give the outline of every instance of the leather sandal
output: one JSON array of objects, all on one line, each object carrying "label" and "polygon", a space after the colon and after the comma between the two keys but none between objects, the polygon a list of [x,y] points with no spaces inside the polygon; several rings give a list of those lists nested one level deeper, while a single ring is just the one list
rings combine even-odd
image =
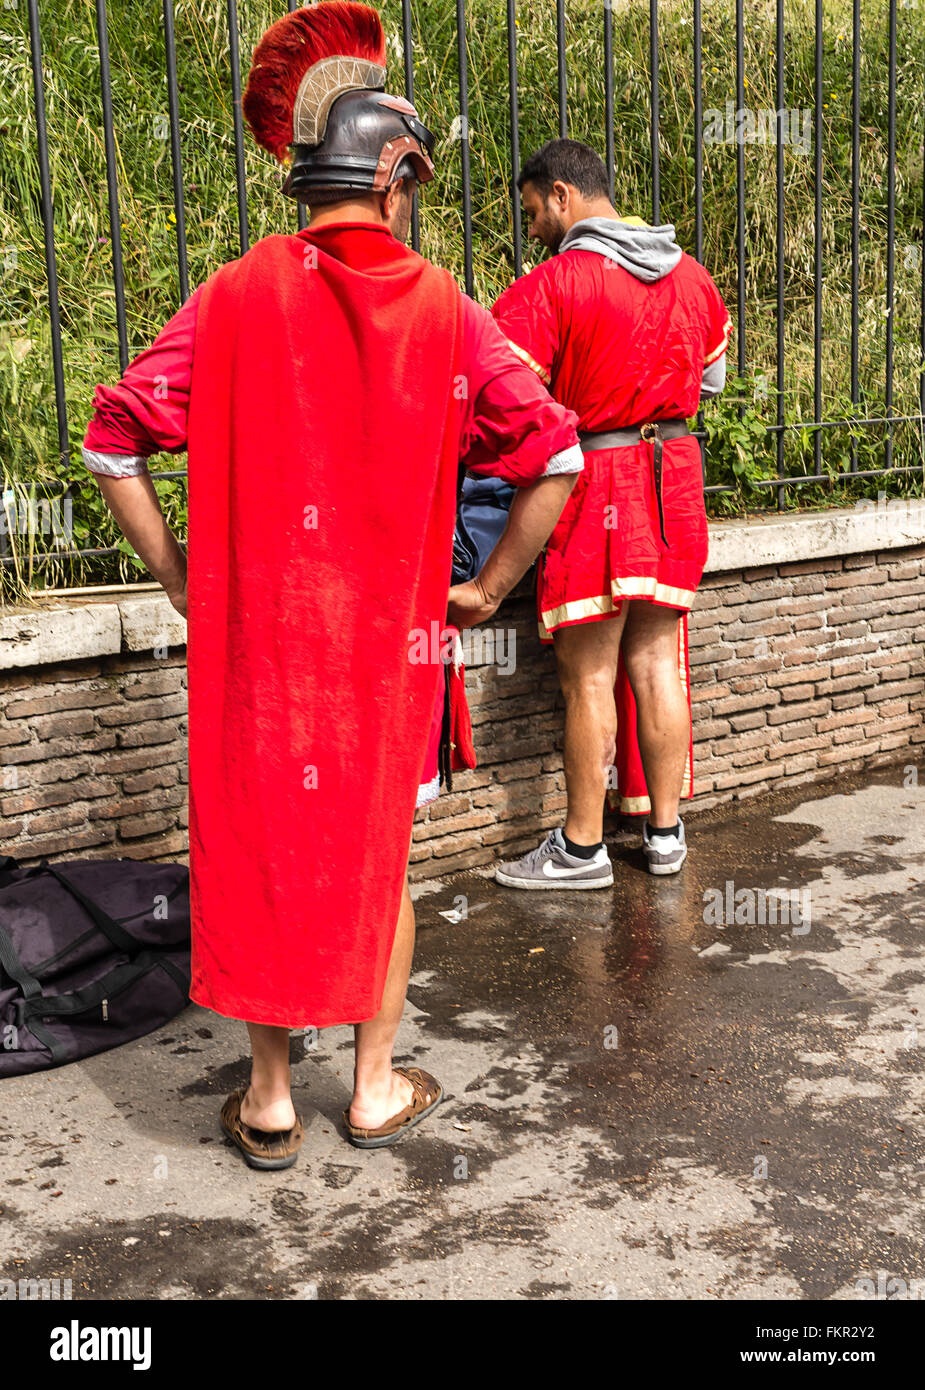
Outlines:
[{"label": "leather sandal", "polygon": [[225,1133],[242,1153],[250,1167],[265,1170],[275,1170],[287,1168],[294,1164],[304,1138],[304,1128],[302,1117],[297,1114],[294,1126],[290,1130],[268,1131],[253,1128],[241,1120],[241,1106],[248,1087],[244,1086],[231,1094],[226,1100],[221,1110],[221,1124]]},{"label": "leather sandal", "polygon": [[383,1125],[375,1129],[365,1129],[351,1125],[349,1118],[349,1108],[342,1112],[349,1142],[359,1148],[376,1148],[388,1146],[398,1142],[405,1132],[416,1125],[440,1103],[444,1094],[442,1086],[433,1076],[419,1068],[394,1067],[392,1071],[408,1080],[414,1089],[411,1101],[404,1109],[388,1119]]}]

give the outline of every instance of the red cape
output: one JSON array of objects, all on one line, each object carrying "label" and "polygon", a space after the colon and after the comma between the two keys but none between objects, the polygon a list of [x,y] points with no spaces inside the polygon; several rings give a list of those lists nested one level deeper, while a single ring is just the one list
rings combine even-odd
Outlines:
[{"label": "red cape", "polygon": [[396,924],[439,667],[408,659],[412,634],[446,620],[459,444],[460,294],[452,278],[372,225],[338,224],[294,235],[270,235],[208,279],[198,309],[189,417],[188,643],[193,1000],[230,1017],[271,1024],[325,1026],[369,1020],[379,1011]]}]

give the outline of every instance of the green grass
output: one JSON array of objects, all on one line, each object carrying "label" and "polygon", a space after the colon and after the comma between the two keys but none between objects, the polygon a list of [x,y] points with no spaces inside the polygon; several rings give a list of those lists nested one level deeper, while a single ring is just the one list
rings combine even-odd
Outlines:
[{"label": "green grass", "polygon": [[[93,0],[43,0],[41,7],[71,464],[58,461],[26,3],[0,11],[0,439],[4,490],[19,497],[61,479],[75,481],[75,541],[80,546],[115,544],[118,534],[79,458],[95,384],[120,375]],[[179,303],[160,0],[110,0],[109,27],[130,353],[145,347]],[[777,472],[773,440],[760,426],[776,419],[776,152],[773,144],[746,144],[745,373],[708,413],[708,482],[734,485],[734,495],[710,500],[719,514],[770,504],[774,493],[754,485]],[[175,0],[190,285],[239,253],[226,5],[219,0]],[[850,407],[851,4],[825,4],[823,144],[823,319],[821,373],[823,419],[843,419]],[[475,293],[487,304],[513,277],[505,6],[502,0],[468,0],[468,49]],[[896,153],[894,414],[919,411],[925,24],[925,0],[899,9]],[[883,415],[887,244],[887,5],[864,4],[861,62],[860,414]],[[414,0],[416,102],[438,140],[438,178],[421,197],[422,250],[463,279],[460,148],[452,129],[459,102],[453,0]],[[785,419],[813,421],[813,154],[785,149]],[[695,245],[692,5],[664,1],[659,7],[661,48],[661,209],[689,251]],[[615,170],[618,209],[650,218],[648,4],[613,2]],[[518,0],[518,46],[522,153],[558,133],[554,0]],[[603,0],[568,0],[569,133],[604,151]],[[704,146],[704,256],[736,317],[736,145]],[[35,563],[48,538],[13,535],[18,567],[2,581],[7,597],[29,586],[110,582],[136,573],[131,556],[78,563],[58,557]],[[866,494],[921,491],[921,472],[848,485],[830,480],[850,465],[850,434],[844,428],[821,431],[824,482],[788,490],[787,506],[839,505]],[[734,0],[703,4],[704,106],[722,110],[735,96]],[[774,3],[746,0],[746,104],[756,109],[775,109]],[[245,136],[250,240],[296,225],[296,208],[280,196],[274,162]],[[787,107],[813,108],[813,5],[787,4]],[[286,5],[241,0],[242,83],[254,43]],[[391,38],[390,85],[402,90],[400,0],[380,5]],[[921,432],[915,425],[894,428],[894,464],[922,468]],[[808,431],[786,436],[786,467],[795,474],[813,470],[813,442]],[[157,483],[169,521],[182,531],[186,521],[183,481]],[[858,434],[858,468],[882,464],[884,431],[875,426]],[[156,467],[183,466],[165,455]]]}]

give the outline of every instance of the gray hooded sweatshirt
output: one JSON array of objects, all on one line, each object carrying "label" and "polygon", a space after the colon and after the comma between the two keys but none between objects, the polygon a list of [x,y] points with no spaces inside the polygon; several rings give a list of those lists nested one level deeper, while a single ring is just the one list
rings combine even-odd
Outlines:
[{"label": "gray hooded sweatshirt", "polygon": [[[608,217],[589,217],[573,224],[566,233],[559,247],[559,253],[573,249],[581,249],[596,252],[615,262],[644,283],[654,283],[673,271],[681,259],[682,251],[675,238],[674,224],[646,225],[642,226]],[[721,392],[725,384],[726,360],[725,353],[704,369],[701,398],[713,396]]]}]

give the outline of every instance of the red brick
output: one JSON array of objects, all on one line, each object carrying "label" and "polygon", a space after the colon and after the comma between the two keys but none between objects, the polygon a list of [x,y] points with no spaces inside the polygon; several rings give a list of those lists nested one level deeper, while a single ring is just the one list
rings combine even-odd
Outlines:
[{"label": "red brick", "polygon": [[832,698],[832,705],[833,711],[839,711],[854,708],[864,703],[864,692],[859,690],[840,695],[837,695]]},{"label": "red brick", "polygon": [[849,587],[856,588],[863,592],[864,587],[875,587],[888,583],[888,574],[884,569],[874,566],[862,570],[852,569],[834,573],[827,578],[826,585],[829,590],[833,590]]},{"label": "red brick", "polygon": [[738,733],[763,727],[767,725],[767,712],[763,710],[758,710],[749,713],[731,716],[729,721],[734,731]]},{"label": "red brick", "polygon": [[822,560],[802,561],[786,563],[779,566],[779,574],[784,577],[824,573],[836,573],[841,570],[842,562],[839,557],[832,557]]},{"label": "red brick", "polygon": [[722,716],[727,714],[742,713],[759,708],[763,708],[780,703],[781,697],[779,692],[770,689],[749,694],[731,696],[725,699],[714,702],[713,709],[714,716]]},{"label": "red brick", "polygon": [[920,693],[923,688],[922,678],[893,681],[884,681],[876,688],[867,691],[866,698],[868,703],[875,703],[886,700],[897,698],[904,695],[912,695]]},{"label": "red brick", "polygon": [[810,681],[824,680],[830,670],[829,663],[817,663],[797,666],[784,670],[779,670],[768,677],[768,684],[774,687],[781,687],[797,685]]},{"label": "red brick", "polygon": [[785,687],[781,692],[784,703],[802,700],[811,700],[814,694],[814,686],[811,684],[797,684]]},{"label": "red brick", "polygon": [[816,729],[821,733],[827,732],[850,725],[856,725],[870,722],[878,717],[875,712],[866,707],[860,710],[851,709],[831,714],[817,722]]},{"label": "red brick", "polygon": [[159,834],[175,825],[175,816],[168,813],[159,813],[127,818],[119,822],[119,833],[122,838],[137,838]]},{"label": "red brick", "polygon": [[[95,726],[94,714],[88,711],[81,712],[66,712],[59,714],[50,714],[33,718],[30,722],[30,726],[38,738],[43,742],[58,737],[76,736],[92,732]],[[105,709],[101,715],[106,713]]]},{"label": "red brick", "polygon": [[809,753],[793,759],[786,761],[784,767],[785,775],[790,778],[799,773],[818,766],[817,758],[814,754]]},{"label": "red brick", "polygon": [[828,713],[831,707],[831,702],[827,699],[813,700],[803,704],[788,705],[772,710],[768,716],[768,721],[771,725],[811,718]]},{"label": "red brick", "polygon": [[97,689],[82,689],[75,687],[63,690],[57,690],[51,695],[39,694],[27,699],[13,700],[5,707],[5,713],[8,718],[32,718],[39,715],[81,708],[94,708],[121,702],[121,694],[108,687]]}]

